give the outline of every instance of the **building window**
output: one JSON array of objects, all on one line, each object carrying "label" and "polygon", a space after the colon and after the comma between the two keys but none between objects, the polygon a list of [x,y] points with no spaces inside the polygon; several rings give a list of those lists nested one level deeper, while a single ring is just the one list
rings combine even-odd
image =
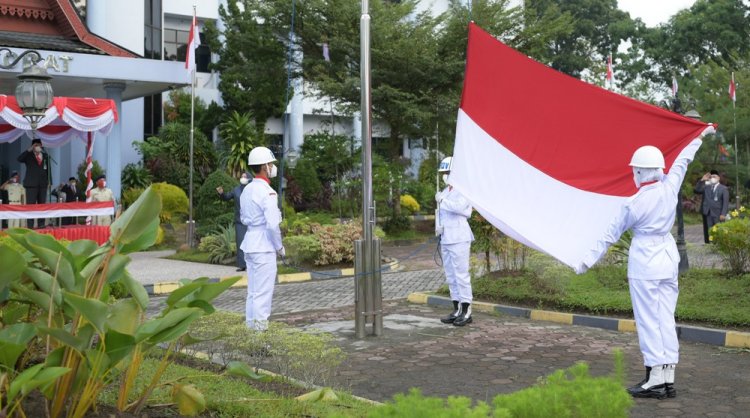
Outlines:
[{"label": "building window", "polygon": [[[164,59],[172,61],[180,61],[184,62],[186,58],[188,40],[189,40],[189,30],[164,29]],[[204,36],[201,32],[199,35],[201,43],[196,51],[196,72],[209,72],[209,65],[211,61],[211,53]]]},{"label": "building window", "polygon": [[158,131],[162,124],[162,94],[158,94],[144,97],[144,138],[147,138],[158,135]]},{"label": "building window", "polygon": [[151,59],[161,59],[162,41],[161,35],[162,25],[162,4],[161,0],[144,0],[145,13],[144,44],[144,57]]}]

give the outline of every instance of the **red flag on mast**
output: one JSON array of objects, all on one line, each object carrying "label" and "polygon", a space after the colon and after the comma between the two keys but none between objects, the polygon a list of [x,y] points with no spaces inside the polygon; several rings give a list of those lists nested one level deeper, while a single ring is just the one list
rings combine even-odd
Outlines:
[{"label": "red flag on mast", "polygon": [[192,22],[190,29],[188,42],[187,47],[186,56],[185,67],[188,72],[195,70],[195,52],[197,48],[200,44],[200,38],[199,33],[197,29],[196,18],[195,14],[194,14]]},{"label": "red flag on mast", "polygon": [[734,73],[732,71],[731,76],[731,78],[728,91],[731,99],[734,105],[736,102],[736,89],[734,77]]}]

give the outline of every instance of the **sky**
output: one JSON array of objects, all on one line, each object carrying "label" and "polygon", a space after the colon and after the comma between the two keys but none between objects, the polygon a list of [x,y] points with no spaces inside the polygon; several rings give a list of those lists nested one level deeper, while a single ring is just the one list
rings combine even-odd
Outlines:
[{"label": "sky", "polygon": [[667,23],[668,19],[682,9],[689,8],[696,0],[618,0],[618,8],[622,10],[630,13],[631,18],[640,18],[648,27],[653,27],[661,23]]}]

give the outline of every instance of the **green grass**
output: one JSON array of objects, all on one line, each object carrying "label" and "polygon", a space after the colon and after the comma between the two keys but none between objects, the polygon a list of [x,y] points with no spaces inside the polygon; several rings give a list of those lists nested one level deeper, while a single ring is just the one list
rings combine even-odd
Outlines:
[{"label": "green grass", "polygon": [[[601,315],[632,316],[632,309],[626,276],[626,266],[601,266],[593,269],[582,275],[577,276],[565,268],[528,269],[518,276],[495,274],[473,279],[473,291],[475,299],[495,303],[518,304],[534,308],[544,308]],[[722,270],[692,269],[679,280],[680,291],[676,315],[678,321],[700,323],[709,326],[725,326],[743,329],[750,328],[750,275],[729,278]]]},{"label": "green grass", "polygon": [[684,224],[687,225],[698,225],[702,224],[702,217],[700,213],[696,212],[684,212],[683,215]]},{"label": "green grass", "polygon": [[418,231],[411,229],[412,230],[402,231],[391,234],[386,234],[384,238],[385,241],[402,240],[428,239],[434,236],[434,233],[424,232]]},{"label": "green grass", "polygon": [[190,249],[190,250],[178,252],[164,258],[175,260],[194,262],[210,264],[209,260],[210,254],[206,252],[202,252],[197,249]]},{"label": "green grass", "polygon": [[[226,418],[231,417],[271,417],[310,416],[325,417],[329,416],[354,417],[365,416],[372,405],[355,399],[345,393],[337,393],[339,400],[335,402],[300,402],[291,397],[284,397],[272,392],[264,392],[253,387],[242,379],[224,376],[209,371],[196,369],[172,363],[160,380],[165,383],[182,377],[181,383],[194,385],[205,397],[210,416]],[[150,380],[158,364],[158,359],[147,358],[140,368],[133,394],[139,394]],[[172,387],[158,387],[152,394],[148,403],[152,405],[167,404],[171,403],[170,391]],[[116,405],[118,386],[114,385],[105,389],[99,398],[99,402],[110,405]]]}]

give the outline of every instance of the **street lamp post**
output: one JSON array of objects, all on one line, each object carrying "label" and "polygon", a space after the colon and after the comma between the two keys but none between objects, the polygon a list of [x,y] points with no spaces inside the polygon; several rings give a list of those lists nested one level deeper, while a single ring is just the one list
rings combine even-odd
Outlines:
[{"label": "street lamp post", "polygon": [[[32,132],[32,140],[39,122],[45,115],[47,110],[52,103],[53,99],[53,91],[50,82],[52,77],[48,75],[46,70],[36,65],[41,60],[41,56],[37,51],[31,50],[27,50],[17,56],[10,64],[6,65],[0,64],[0,68],[5,69],[11,69],[27,55],[31,58],[32,65],[25,69],[24,72],[17,76],[18,82],[15,92],[15,97],[18,105],[23,112],[23,116],[29,121]],[[0,48],[0,52],[5,52],[11,56],[15,55],[12,51],[7,48]]]}]

